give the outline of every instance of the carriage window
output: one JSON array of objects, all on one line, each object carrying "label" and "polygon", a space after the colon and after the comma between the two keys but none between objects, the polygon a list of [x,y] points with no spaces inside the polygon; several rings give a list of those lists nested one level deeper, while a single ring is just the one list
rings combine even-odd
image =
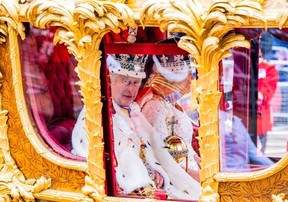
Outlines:
[{"label": "carriage window", "polygon": [[43,139],[54,151],[67,158],[81,160],[85,159],[71,153],[72,148],[71,137],[74,126],[79,113],[82,107],[81,97],[79,93],[79,88],[75,84],[78,80],[77,74],[74,70],[77,64],[77,62],[73,56],[69,54],[66,47],[61,44],[53,45],[54,31],[56,30],[52,27],[43,30],[27,25],[27,35],[26,39],[20,42],[21,46],[21,54],[22,72],[23,76],[26,101],[29,107],[36,126],[40,135]]},{"label": "carriage window", "polygon": [[151,43],[119,44],[111,43],[111,35],[104,48],[108,85],[111,92],[107,105],[109,115],[104,117],[111,117],[110,126],[112,138],[107,141],[114,141],[112,151],[114,158],[117,163],[113,162],[112,173],[115,173],[114,179],[115,183],[114,195],[130,197],[152,197],[160,199],[198,199],[200,193],[199,172],[200,168],[197,144],[193,145],[193,132],[197,125],[192,119],[197,120],[194,111],[190,112],[190,85],[192,80],[197,78],[193,65],[193,61],[186,52],[177,47],[178,38],[155,40]]},{"label": "carriage window", "polygon": [[285,96],[285,84],[286,80],[285,75],[287,44],[277,38],[278,30],[270,30],[261,33],[260,37],[251,41],[251,50],[236,48],[231,50],[233,57],[223,60],[223,68],[221,82],[221,86],[223,94],[223,99],[220,105],[220,125],[219,123],[220,134],[221,170],[233,172],[259,170],[270,166],[287,153],[287,123],[286,118],[287,114]]}]

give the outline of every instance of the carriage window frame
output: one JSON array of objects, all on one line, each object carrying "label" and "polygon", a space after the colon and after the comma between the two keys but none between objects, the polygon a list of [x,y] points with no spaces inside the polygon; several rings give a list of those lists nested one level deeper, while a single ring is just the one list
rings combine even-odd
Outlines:
[{"label": "carriage window frame", "polygon": [[[104,147],[106,159],[106,174],[107,184],[113,185],[112,189],[109,185],[107,192],[108,196],[144,198],[140,196],[134,196],[124,195],[120,196],[116,194],[116,179],[114,170],[116,158],[114,152],[114,140],[112,117],[112,113],[114,113],[111,98],[111,94],[109,73],[108,69],[106,65],[106,56],[109,54],[129,54],[136,55],[134,54],[156,55],[160,55],[164,54],[169,55],[190,55],[186,51],[178,47],[177,44],[171,44],[147,43],[136,43],[105,43],[105,39],[101,46],[102,53],[101,64],[101,78],[102,86],[101,90],[102,94],[103,110],[102,109],[103,125],[103,132],[108,135],[104,136],[105,147]],[[146,79],[143,79],[142,84],[146,82],[147,77]]]},{"label": "carriage window frame", "polygon": [[[23,83],[23,90],[29,118],[33,124],[34,134],[38,136],[39,140],[43,141],[39,147],[46,148],[46,147],[51,148],[56,155],[67,160],[78,161],[79,163],[86,162],[86,158],[71,153],[72,147],[71,138],[66,140],[62,139],[65,143],[60,141],[63,135],[67,136],[72,135],[72,131],[78,115],[83,105],[80,93],[79,88],[76,84],[77,75],[74,69],[77,65],[77,60],[68,51],[67,47],[61,43],[53,44],[53,40],[56,28],[57,27],[48,27],[44,30],[33,26],[28,23],[25,23],[27,37],[24,40],[18,39],[19,45],[19,56],[21,64],[21,71]],[[55,78],[59,74],[51,72],[50,69],[52,65],[57,66],[57,68],[63,67],[61,71],[63,71],[67,73],[66,77],[62,75],[63,89],[56,89],[63,92],[64,87],[68,87],[70,91],[69,99],[72,99],[69,103],[72,108],[71,112],[63,110],[63,115],[59,114],[61,110],[56,111],[55,108],[61,108],[61,106],[56,106],[52,99],[51,91],[55,91],[56,87],[51,87],[52,78],[49,79],[47,75]],[[66,56],[66,61],[58,60],[60,59],[59,55],[60,51],[64,51],[62,54]],[[44,99],[42,95],[47,95]],[[67,81],[63,80],[67,78]]]}]

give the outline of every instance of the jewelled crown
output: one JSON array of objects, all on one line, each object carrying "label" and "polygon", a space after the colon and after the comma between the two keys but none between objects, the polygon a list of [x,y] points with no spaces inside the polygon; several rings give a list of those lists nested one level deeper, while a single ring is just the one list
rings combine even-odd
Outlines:
[{"label": "jewelled crown", "polygon": [[[153,57],[154,63],[157,58],[157,60],[161,66],[173,72],[181,71],[184,65],[186,64],[188,68],[191,68],[191,66],[193,62],[192,58],[188,55],[166,55],[162,54],[164,55],[156,55]],[[177,44],[177,42],[181,39],[178,37],[171,37],[173,38],[166,39],[159,42],[157,43],[162,44]]]},{"label": "jewelled crown", "polygon": [[146,77],[146,75],[144,71],[146,62],[148,57],[148,55],[140,55],[118,54],[109,54],[107,58],[107,68],[108,66],[110,72],[127,76],[129,76],[142,79]]},{"label": "jewelled crown", "polygon": [[185,62],[189,66],[192,60],[190,57],[191,56],[177,55],[157,55],[157,57],[160,61],[160,64],[164,67],[172,67],[183,66]]}]

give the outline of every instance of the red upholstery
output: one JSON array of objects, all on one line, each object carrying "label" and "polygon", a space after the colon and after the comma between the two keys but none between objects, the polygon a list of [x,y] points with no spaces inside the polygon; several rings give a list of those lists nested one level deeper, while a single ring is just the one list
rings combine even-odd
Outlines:
[{"label": "red upholstery", "polygon": [[71,151],[72,149],[71,138],[71,134],[74,126],[76,122],[76,120],[72,118],[64,118],[60,117],[62,118],[55,119],[47,124],[47,127],[49,131],[61,146],[63,146],[65,150]]},{"label": "red upholstery", "polygon": [[192,146],[192,147],[194,150],[198,155],[200,158],[200,148],[199,141],[198,137],[199,139],[199,135],[198,131],[199,127],[193,124],[193,129],[192,144],[191,142]]},{"label": "red upholstery", "polygon": [[82,107],[81,97],[74,85],[77,80],[77,76],[74,70],[75,66],[75,59],[70,57],[66,47],[63,45],[57,44],[55,47],[52,42],[53,38],[53,32],[50,30],[41,31],[34,29],[29,32],[29,37],[22,42],[22,60],[27,87],[26,92],[29,98],[28,101],[30,105],[33,117],[40,134],[44,141],[57,153],[69,159],[82,160],[86,160],[82,157],[76,156],[71,153],[72,146],[71,139],[72,131],[76,122],[78,112],[79,112]]},{"label": "red upholstery", "polygon": [[46,77],[48,90],[52,100],[54,109],[54,113],[52,119],[60,117],[65,117],[69,118],[73,117],[72,94],[69,75],[71,70],[74,70],[70,68],[71,62],[66,48],[60,45],[56,45],[47,65],[41,66],[44,73]]}]

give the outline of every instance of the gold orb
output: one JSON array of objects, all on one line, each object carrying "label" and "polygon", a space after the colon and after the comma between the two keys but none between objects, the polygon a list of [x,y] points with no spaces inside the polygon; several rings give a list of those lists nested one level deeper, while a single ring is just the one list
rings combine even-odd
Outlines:
[{"label": "gold orb", "polygon": [[169,152],[175,160],[178,163],[182,162],[184,159],[188,157],[188,150],[187,146],[185,142],[180,136],[175,135],[171,135],[164,139],[165,143],[165,145]]}]

